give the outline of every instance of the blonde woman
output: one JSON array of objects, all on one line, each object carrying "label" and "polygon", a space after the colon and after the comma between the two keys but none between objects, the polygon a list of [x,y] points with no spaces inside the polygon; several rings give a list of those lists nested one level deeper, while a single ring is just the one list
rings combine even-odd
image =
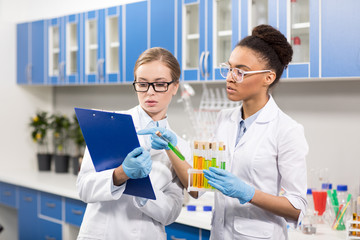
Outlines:
[{"label": "blonde woman", "polygon": [[[81,201],[88,203],[79,234],[77,239],[136,239],[140,240],[151,239],[166,239],[165,226],[175,221],[181,211],[183,199],[183,188],[173,168],[172,163],[174,156],[163,150],[151,149],[151,137],[147,135],[139,135],[140,147],[133,150],[119,167],[101,172],[96,172],[93,165],[88,150],[86,150],[77,181],[77,187]],[[157,127],[172,133],[177,139],[176,145],[186,158],[190,159],[190,146],[182,139],[172,132],[168,122],[167,110],[172,98],[177,92],[179,87],[180,67],[175,57],[168,51],[162,48],[151,48],[142,53],[139,57],[134,68],[134,81],[133,86],[138,97],[139,105],[122,113],[131,114],[137,131]],[[149,175],[156,195],[156,201],[123,194],[128,179],[142,178]]]}]

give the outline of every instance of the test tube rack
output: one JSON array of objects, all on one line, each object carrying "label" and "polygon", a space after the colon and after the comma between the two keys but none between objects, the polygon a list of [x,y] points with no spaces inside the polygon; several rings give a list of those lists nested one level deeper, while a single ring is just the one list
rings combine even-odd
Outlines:
[{"label": "test tube rack", "polygon": [[360,221],[350,220],[352,221],[347,221],[346,224],[347,240],[353,240],[358,239],[360,240]]},{"label": "test tube rack", "polygon": [[202,142],[194,141],[193,158],[193,168],[188,169],[188,192],[193,191],[218,191],[209,184],[204,176],[203,170],[207,170],[211,167],[221,168],[225,170],[226,168],[225,146],[222,141],[218,143],[214,142]]}]

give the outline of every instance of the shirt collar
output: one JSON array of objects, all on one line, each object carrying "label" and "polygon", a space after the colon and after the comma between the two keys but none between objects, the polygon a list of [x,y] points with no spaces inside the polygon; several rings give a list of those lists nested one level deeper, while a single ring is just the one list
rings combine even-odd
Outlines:
[{"label": "shirt collar", "polygon": [[240,110],[239,117],[239,121],[240,119],[239,123],[240,122],[243,121],[246,129],[250,129],[249,128],[251,125],[256,119],[262,110],[263,108],[261,109],[254,114],[244,120],[242,117],[242,110]]},{"label": "shirt collar", "polygon": [[167,116],[166,114],[165,118],[158,121],[154,121],[143,109],[139,104],[138,109],[139,117],[140,121],[140,125],[141,129],[151,128],[154,127],[158,127],[167,128]]}]

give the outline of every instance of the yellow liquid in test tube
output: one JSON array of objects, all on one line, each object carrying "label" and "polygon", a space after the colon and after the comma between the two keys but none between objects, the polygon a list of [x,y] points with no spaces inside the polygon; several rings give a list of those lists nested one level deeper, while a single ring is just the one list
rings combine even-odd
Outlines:
[{"label": "yellow liquid in test tube", "polygon": [[[198,142],[194,142],[193,160],[193,167],[194,169],[198,169]],[[197,187],[198,184],[197,179],[197,174],[193,174],[193,186],[196,187]]]}]

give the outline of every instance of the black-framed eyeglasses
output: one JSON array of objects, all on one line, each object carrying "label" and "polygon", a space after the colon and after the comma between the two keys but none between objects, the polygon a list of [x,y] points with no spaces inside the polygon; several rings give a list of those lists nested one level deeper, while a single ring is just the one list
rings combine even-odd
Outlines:
[{"label": "black-framed eyeglasses", "polygon": [[237,68],[231,68],[228,64],[224,63],[220,64],[220,73],[222,77],[227,78],[228,75],[231,71],[231,75],[234,81],[238,83],[242,82],[244,78],[245,75],[250,74],[255,74],[259,73],[272,72],[271,70],[265,70],[249,71],[245,71],[241,69]]},{"label": "black-framed eyeglasses", "polygon": [[146,92],[148,91],[150,86],[152,86],[155,92],[164,92],[168,91],[168,89],[169,85],[175,82],[173,79],[171,82],[138,82],[134,81],[133,84],[134,90],[137,92]]}]

